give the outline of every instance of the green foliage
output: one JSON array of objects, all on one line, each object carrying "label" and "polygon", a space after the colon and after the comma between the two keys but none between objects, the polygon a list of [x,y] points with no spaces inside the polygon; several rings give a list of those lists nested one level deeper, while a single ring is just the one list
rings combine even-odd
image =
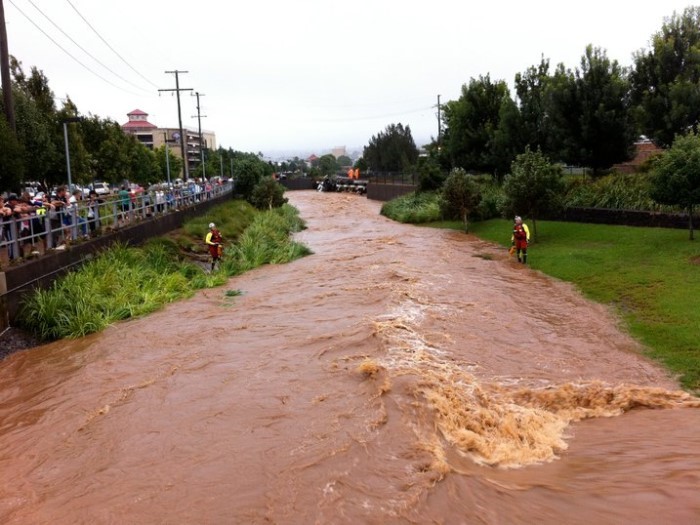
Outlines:
[{"label": "green foliage", "polygon": [[[574,284],[591,299],[616,308],[625,321],[631,333],[645,344],[649,355],[663,362],[673,371],[681,375],[681,382],[688,389],[700,394],[700,363],[698,359],[697,328],[700,324],[700,253],[695,243],[688,243],[682,230],[601,225],[544,221],[546,226],[536,245],[529,250],[528,262],[535,269]],[[472,233],[500,244],[505,248],[510,245],[511,221],[491,220],[472,224]]]},{"label": "green foliage", "polygon": [[519,109],[514,101],[508,95],[504,95],[501,101],[501,106],[499,110],[498,125],[494,131],[491,146],[491,155],[490,162],[494,170],[493,172],[498,180],[502,180],[504,176],[508,173],[510,167],[517,155],[523,152],[526,146],[524,128],[524,123]]},{"label": "green foliage", "polygon": [[228,276],[238,275],[256,267],[266,264],[279,264],[286,263],[309,254],[310,250],[303,245],[292,240],[291,234],[301,228],[303,224],[294,208],[288,205],[280,207],[257,214],[251,224],[241,236],[236,244],[225,247],[221,270]]},{"label": "green foliage", "polygon": [[7,188],[14,188],[19,189],[19,185],[24,179],[25,173],[24,152],[23,148],[10,128],[4,116],[0,114],[0,190]]},{"label": "green foliage", "polygon": [[481,194],[477,183],[462,168],[455,168],[446,179],[440,195],[440,207],[443,217],[447,219],[458,219],[463,220],[465,231],[468,231],[468,220],[469,216],[480,202],[481,198]]},{"label": "green foliage", "polygon": [[285,188],[271,177],[265,177],[255,186],[250,198],[250,203],[259,210],[276,208],[280,207],[288,201],[284,196]]},{"label": "green foliage", "polygon": [[665,20],[663,26],[650,40],[652,44],[652,50],[639,52],[634,56],[635,66],[630,76],[632,99],[637,108],[635,113],[642,132],[662,146],[669,147],[677,134],[685,133],[690,128],[697,134],[700,120],[700,90],[698,86],[700,75],[700,54],[697,49],[700,38],[700,6],[687,7],[681,15],[674,12],[673,16]]},{"label": "green foliage", "polygon": [[515,81],[515,90],[519,100],[520,116],[522,123],[522,130],[524,145],[529,146],[533,151],[539,148],[544,152],[549,152],[550,143],[547,113],[547,102],[546,91],[550,79],[549,72],[549,60],[542,57],[539,65],[530,67],[523,73],[516,74]]},{"label": "green foliage", "polygon": [[14,89],[14,102],[17,133],[17,140],[23,145],[24,153],[24,164],[26,168],[26,173],[34,180],[43,180],[48,177],[59,159],[64,162],[63,155],[58,148],[56,143],[54,114],[48,114],[42,113],[37,102],[20,89]]},{"label": "green foliage", "polygon": [[657,208],[650,195],[651,187],[650,177],[642,174],[613,174],[602,177],[590,179],[576,177],[565,179],[566,187],[562,200],[562,204],[569,207],[585,207],[636,210],[652,210]]},{"label": "green foliage", "polygon": [[575,71],[565,70],[561,64],[554,76],[547,84],[547,115],[553,155],[558,159],[572,165],[591,167],[595,172],[608,168],[614,164],[631,158],[633,144],[636,139],[628,96],[629,86],[625,70],[615,61],[610,61],[603,50],[588,45],[579,67]]},{"label": "green foliage", "polygon": [[[257,213],[246,203],[240,201],[219,206],[214,216],[233,215],[239,219],[221,220],[223,230],[234,238],[234,232],[242,227],[231,224],[252,213],[254,218],[242,234],[238,245],[228,244],[221,272],[206,273],[202,266],[184,260],[180,257],[178,245],[170,239],[159,238],[149,240],[143,247],[137,248],[115,245],[84,265],[80,269],[56,280],[50,290],[40,290],[31,295],[23,306],[20,318],[22,325],[42,339],[74,338],[98,331],[117,321],[153,312],[168,303],[193,294],[195,290],[223,285],[229,275],[236,275],[262,264],[287,262],[310,253],[306,247],[291,240],[290,234],[305,227],[296,210],[288,205],[263,213]],[[186,229],[195,230],[199,227],[187,225]],[[207,219],[199,217],[198,223]]]},{"label": "green foliage", "polygon": [[552,163],[539,151],[534,152],[529,150],[518,156],[513,164],[511,174],[504,181],[504,192],[507,198],[507,211],[529,217],[534,221],[534,237],[537,236],[536,220],[544,213],[557,207],[560,203],[559,199],[563,190],[563,185],[561,169]]},{"label": "green foliage", "polygon": [[259,181],[261,180],[265,173],[264,163],[260,159],[247,157],[247,158],[238,159],[234,160],[235,192],[245,199],[248,200],[252,194],[253,190]]},{"label": "green foliage", "polygon": [[436,159],[428,157],[421,157],[418,159],[417,170],[419,180],[418,185],[418,191],[421,192],[434,191],[440,189],[446,178],[441,169],[439,164]]},{"label": "green foliage", "polygon": [[352,160],[351,158],[345,155],[342,155],[338,157],[337,162],[340,168],[341,167],[350,167],[353,165]]},{"label": "green foliage", "polygon": [[418,157],[418,150],[413,139],[410,127],[399,124],[389,124],[384,131],[371,138],[368,145],[364,147],[363,157],[369,168],[375,171],[394,172],[405,171],[416,164]]},{"label": "green foliage", "polygon": [[[456,101],[449,101],[444,105],[445,127],[443,146],[445,153],[450,159],[453,167],[461,167],[467,170],[492,174],[496,172],[498,155],[494,148],[495,131],[499,128],[501,111],[505,98],[510,96],[507,85],[504,81],[492,82],[489,75],[470,80],[469,85],[463,85],[460,98]],[[499,147],[503,148],[502,141]]]},{"label": "green foliage", "polygon": [[388,201],[383,204],[380,213],[387,217],[402,223],[426,223],[441,220],[441,215],[438,192],[413,192]]},{"label": "green foliage", "polygon": [[84,264],[80,271],[73,272],[56,281],[51,289],[33,294],[24,305],[21,316],[22,323],[43,339],[55,339],[65,337],[78,337],[100,330],[117,320],[149,313],[178,298],[190,295],[193,291],[191,284],[177,269],[177,262],[165,257],[167,246],[155,243],[140,249],[115,246],[95,259]]},{"label": "green foliage", "polygon": [[[208,224],[214,222],[221,233],[225,243],[233,243],[251,223],[256,215],[255,209],[247,202],[243,200],[235,200],[218,206],[207,211],[205,215],[193,218],[189,220],[183,225],[183,229],[187,235],[195,240],[195,244],[200,244],[204,239],[209,230]],[[179,244],[183,248],[185,242],[192,242],[185,239]]]},{"label": "green foliage", "polygon": [[363,158],[365,157],[360,157],[355,163],[353,167],[359,169],[361,173],[366,173],[369,167],[367,161]]},{"label": "green foliage", "polygon": [[173,153],[172,148],[168,147],[167,152],[167,162],[166,159],[166,149],[165,144],[154,150],[159,177],[161,181],[168,181],[168,166],[170,171],[170,181],[176,179],[183,168],[183,163],[181,158]]},{"label": "green foliage", "polygon": [[340,167],[334,156],[330,154],[322,155],[318,160],[318,168],[322,176],[329,176],[335,174],[340,168]]},{"label": "green foliage", "polygon": [[474,218],[478,220],[485,220],[502,216],[505,208],[507,207],[507,199],[502,186],[496,183],[489,177],[488,180],[477,181],[480,187],[481,199],[474,211]]},{"label": "green foliage", "polygon": [[696,135],[678,136],[671,148],[655,162],[652,172],[652,198],[659,203],[682,206],[688,213],[690,218],[689,222],[690,240],[694,237],[693,232],[692,215],[694,207],[700,204],[700,137]]}]

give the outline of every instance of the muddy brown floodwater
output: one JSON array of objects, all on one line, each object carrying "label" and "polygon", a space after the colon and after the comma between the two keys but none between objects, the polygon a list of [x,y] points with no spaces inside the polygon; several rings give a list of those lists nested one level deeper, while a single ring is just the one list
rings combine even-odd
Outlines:
[{"label": "muddy brown floodwater", "polygon": [[[503,250],[462,233],[396,224],[378,215],[380,204],[354,195],[305,192],[287,194],[309,225],[298,236],[315,254],[290,264],[263,267],[147,317],[124,322],[84,339],[58,342],[11,355],[0,363],[0,522],[4,524],[426,524],[700,524],[700,412],[697,399],[681,392],[676,382],[657,365],[640,356],[638,345],[619,328],[609,311],[582,298],[573,288],[511,262]],[[239,289],[244,295],[228,298],[224,291]]]}]

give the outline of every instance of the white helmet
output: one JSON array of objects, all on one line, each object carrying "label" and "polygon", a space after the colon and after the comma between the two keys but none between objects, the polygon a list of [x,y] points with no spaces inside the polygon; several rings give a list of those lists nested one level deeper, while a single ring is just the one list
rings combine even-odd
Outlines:
[{"label": "white helmet", "polygon": [[209,229],[211,229],[215,228],[215,223],[211,222],[213,223],[209,223]]}]

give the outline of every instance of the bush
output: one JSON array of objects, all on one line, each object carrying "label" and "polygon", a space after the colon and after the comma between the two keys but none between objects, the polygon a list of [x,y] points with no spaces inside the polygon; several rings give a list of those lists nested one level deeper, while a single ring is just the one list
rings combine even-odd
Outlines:
[{"label": "bush", "polygon": [[441,214],[438,194],[433,192],[413,192],[384,203],[381,209],[380,213],[387,217],[402,223],[425,223],[441,220]]},{"label": "bush", "polygon": [[653,210],[658,208],[650,196],[651,184],[649,174],[613,174],[592,180],[585,180],[579,178],[567,181],[567,185],[563,199],[563,205],[570,207],[585,207],[636,210]]},{"label": "bush", "polygon": [[454,168],[444,183],[440,197],[440,207],[443,217],[447,219],[458,219],[464,222],[465,230],[468,230],[468,218],[481,200],[481,196],[480,189],[473,177],[468,175],[462,168]]},{"label": "bush", "polygon": [[249,202],[256,208],[262,210],[271,209],[280,207],[288,201],[284,196],[285,188],[271,177],[265,177],[254,186]]}]

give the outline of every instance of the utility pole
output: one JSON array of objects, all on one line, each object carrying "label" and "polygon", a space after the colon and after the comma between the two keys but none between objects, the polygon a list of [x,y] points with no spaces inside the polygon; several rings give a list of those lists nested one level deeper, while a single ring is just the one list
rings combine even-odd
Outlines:
[{"label": "utility pole", "polygon": [[202,176],[205,181],[206,179],[205,160],[203,142],[202,132],[201,127],[201,118],[206,118],[206,115],[201,115],[200,110],[200,96],[206,96],[203,94],[198,93],[200,92],[194,92],[197,99],[197,113],[198,125],[199,139],[200,153],[202,169]]},{"label": "utility pole", "polygon": [[3,0],[0,0],[0,76],[2,84],[4,108],[5,116],[8,123],[13,132],[16,132],[15,116],[12,96],[12,92],[9,63],[9,56],[7,36],[5,20]]},{"label": "utility pole", "polygon": [[180,142],[181,153],[183,161],[184,171],[184,181],[187,182],[189,175],[188,159],[185,146],[185,138],[182,123],[180,97],[180,91],[192,91],[192,88],[179,88],[179,73],[189,73],[186,71],[172,70],[174,71],[165,71],[166,74],[174,74],[176,82],[176,89],[159,89],[159,92],[176,92],[177,100]]},{"label": "utility pole", "polygon": [[437,140],[438,152],[440,151],[441,143],[441,108],[440,99],[441,95],[439,93],[437,96],[438,122],[438,133]]}]

